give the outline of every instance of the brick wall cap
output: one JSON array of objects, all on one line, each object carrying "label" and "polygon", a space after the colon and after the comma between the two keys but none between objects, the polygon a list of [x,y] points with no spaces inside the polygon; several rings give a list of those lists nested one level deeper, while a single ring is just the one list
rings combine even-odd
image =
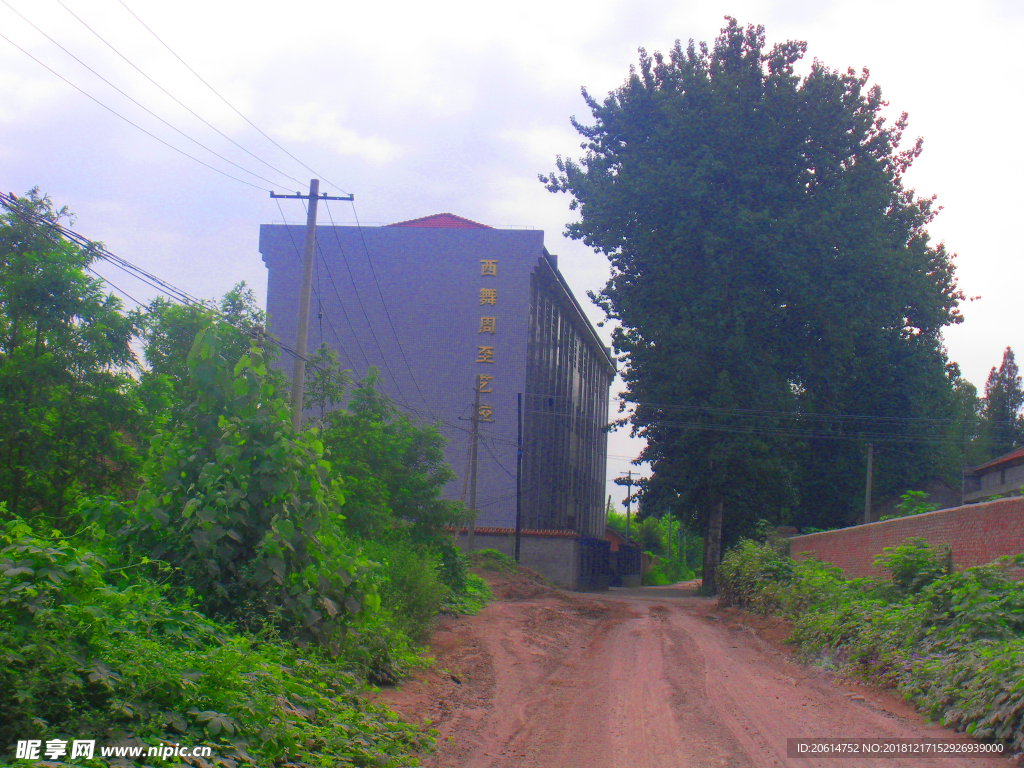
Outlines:
[{"label": "brick wall cap", "polygon": [[[523,529],[519,532],[521,536],[539,537],[582,538],[578,532],[570,530],[552,530],[530,529]],[[515,528],[495,527],[478,527],[474,529],[475,534],[488,535],[515,535]],[[453,526],[446,526],[445,530],[452,533],[456,532]],[[468,533],[466,526],[459,529],[459,533]]]}]

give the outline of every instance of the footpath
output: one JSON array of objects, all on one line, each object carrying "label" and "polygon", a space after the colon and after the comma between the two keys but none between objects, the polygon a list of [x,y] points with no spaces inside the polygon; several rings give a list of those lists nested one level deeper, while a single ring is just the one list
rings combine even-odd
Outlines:
[{"label": "footpath", "polygon": [[772,766],[906,768],[937,766],[945,768],[1010,766],[1008,758],[891,756],[883,757],[788,757],[787,738],[953,739],[971,745],[971,738],[928,723],[901,699],[880,690],[834,680],[830,673],[796,663],[784,643],[787,628],[777,620],[717,608],[714,599],[697,597],[692,584],[581,594],[556,591],[528,573],[484,574],[492,584],[496,599],[476,616],[442,618],[430,642],[436,666],[393,690],[382,691],[381,698],[410,721],[428,718],[439,732],[437,752],[425,759],[424,765],[439,768],[763,768]]}]

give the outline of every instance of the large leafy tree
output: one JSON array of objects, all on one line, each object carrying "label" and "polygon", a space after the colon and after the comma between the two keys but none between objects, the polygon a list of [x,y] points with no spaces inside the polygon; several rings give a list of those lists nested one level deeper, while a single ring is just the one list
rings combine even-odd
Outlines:
[{"label": "large leafy tree", "polygon": [[27,518],[39,517],[54,525],[64,525],[69,507],[80,493],[125,493],[137,467],[137,446],[140,410],[131,373],[137,364],[129,344],[136,330],[136,316],[125,313],[118,298],[103,291],[102,281],[86,272],[96,257],[93,251],[64,240],[52,225],[70,216],[66,208],[55,209],[49,198],[34,189],[19,201],[23,210],[34,214],[34,221],[9,211],[0,217],[0,501],[6,501],[8,512]]},{"label": "large leafy tree", "polygon": [[982,444],[988,458],[994,458],[1024,445],[1024,418],[1021,413],[1024,408],[1024,385],[1012,349],[1007,347],[1004,353],[1000,366],[992,368],[985,384],[981,430]]},{"label": "large leafy tree", "polygon": [[[946,365],[940,329],[957,320],[959,299],[950,254],[930,243],[926,229],[934,214],[933,203],[904,188],[903,177],[922,144],[899,150],[907,117],[886,123],[881,92],[863,73],[833,71],[817,60],[803,78],[794,71],[807,46],[794,40],[766,48],[763,27],[742,27],[732,18],[712,46],[677,43],[667,56],[644,53],[625,83],[601,102],[584,91],[594,124],[573,123],[585,139],[586,154],[579,161],[558,159],[558,171],[542,179],[552,191],[569,193],[579,218],[567,232],[610,258],[613,276],[595,299],[618,325],[613,342],[626,359],[627,398],[635,403],[634,429],[649,440],[644,455],[655,471],[642,493],[671,501],[677,513],[705,527],[705,585],[712,590],[722,535],[735,536],[761,517],[789,517],[800,522],[839,522],[846,517],[862,487],[863,442],[852,440],[846,415],[859,414],[898,418],[951,414],[955,371]],[[939,453],[922,441],[906,447],[908,471],[919,474],[933,470]]]}]

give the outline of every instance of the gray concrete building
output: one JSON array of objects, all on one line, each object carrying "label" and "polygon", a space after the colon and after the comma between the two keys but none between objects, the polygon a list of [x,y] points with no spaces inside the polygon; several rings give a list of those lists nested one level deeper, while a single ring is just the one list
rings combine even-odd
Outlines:
[{"label": "gray concrete building", "polygon": [[[378,227],[318,226],[308,348],[315,349],[322,341],[337,350],[343,365],[359,377],[372,365],[380,371],[383,390],[401,407],[427,422],[438,421],[448,440],[446,459],[458,477],[445,491],[450,498],[460,498],[467,480],[470,419],[478,376],[481,384],[477,501],[478,547],[489,546],[484,528],[501,537],[515,527],[517,395],[523,393],[524,445],[522,483],[522,528],[533,531],[562,531],[562,536],[546,537],[542,545],[549,560],[552,542],[603,538],[605,525],[604,497],[609,388],[615,372],[614,363],[557,268],[557,258],[546,250],[541,230],[492,228],[449,213]],[[260,234],[260,250],[268,270],[268,331],[287,345],[294,345],[304,226],[263,225]],[[556,580],[573,589],[588,582],[585,574]]]}]

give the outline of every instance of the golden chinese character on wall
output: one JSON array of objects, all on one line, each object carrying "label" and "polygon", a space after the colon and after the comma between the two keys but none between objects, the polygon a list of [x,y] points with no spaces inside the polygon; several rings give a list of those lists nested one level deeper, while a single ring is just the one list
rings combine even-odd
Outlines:
[{"label": "golden chinese character on wall", "polygon": [[481,317],[478,333],[485,333],[496,334],[496,318],[492,317]]},{"label": "golden chinese character on wall", "polygon": [[485,422],[493,422],[493,407],[486,404],[480,404],[478,410],[478,420]]},{"label": "golden chinese character on wall", "polygon": [[479,293],[479,305],[496,305],[497,289],[480,288]]},{"label": "golden chinese character on wall", "polygon": [[480,375],[477,377],[478,385],[477,385],[479,393],[493,393],[493,391],[490,387],[490,383],[494,380],[494,376],[490,375]]},{"label": "golden chinese character on wall", "polygon": [[496,276],[497,262],[496,260],[480,260],[481,268],[481,276]]},{"label": "golden chinese character on wall", "polygon": [[475,362],[478,363],[494,363],[494,346],[478,346],[478,356]]}]

